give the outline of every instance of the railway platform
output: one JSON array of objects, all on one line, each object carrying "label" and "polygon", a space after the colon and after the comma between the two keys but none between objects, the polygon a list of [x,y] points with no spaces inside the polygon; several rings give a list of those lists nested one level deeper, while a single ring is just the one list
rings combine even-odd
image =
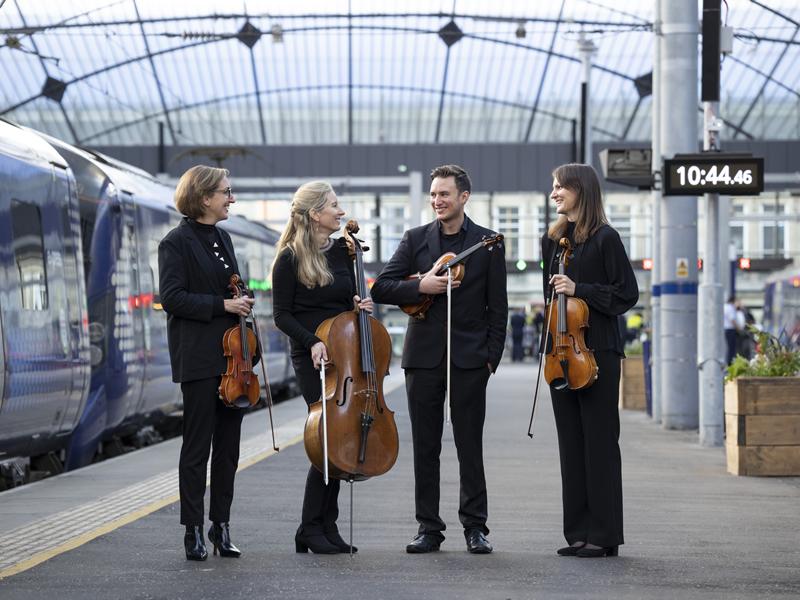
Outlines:
[{"label": "railway platform", "polygon": [[[232,539],[244,552],[239,560],[212,556],[200,564],[184,560],[177,502],[178,439],[0,494],[0,596],[4,600],[110,598],[162,599],[192,598],[356,599],[695,598],[797,598],[800,594],[800,480],[796,478],[746,478],[726,474],[724,450],[699,447],[695,432],[664,431],[640,412],[621,411],[626,543],[617,558],[583,559],[555,556],[561,544],[561,489],[554,420],[546,388],[543,392],[533,440],[526,435],[536,364],[505,362],[489,382],[484,447],[489,497],[489,539],[496,549],[492,555],[468,555],[457,518],[458,476],[451,430],[445,425],[442,460],[442,516],[449,526],[440,553],[410,556],[403,550],[415,533],[410,432],[401,369],[395,364],[384,388],[401,436],[398,462],[387,475],[354,485],[354,543],[360,548],[356,556],[296,554],[292,537],[298,524],[307,464],[301,436],[307,408],[300,397],[280,404],[273,409],[281,452],[272,452],[265,410],[246,416],[231,524]],[[348,538],[350,491],[344,483],[340,497],[340,530]]]}]

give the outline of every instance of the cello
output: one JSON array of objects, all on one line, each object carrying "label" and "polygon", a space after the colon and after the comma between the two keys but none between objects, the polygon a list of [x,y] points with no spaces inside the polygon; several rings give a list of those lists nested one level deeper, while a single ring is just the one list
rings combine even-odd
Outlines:
[{"label": "cello", "polygon": [[[322,398],[310,406],[304,430],[304,445],[311,463],[325,475],[326,484],[328,476],[349,482],[360,481],[386,473],[394,464],[398,455],[398,435],[393,412],[385,404],[383,393],[383,379],[388,370],[391,354],[391,341],[387,330],[378,320],[356,307],[354,311],[347,311],[321,322],[315,334],[327,347],[328,361],[321,370]],[[363,248],[355,235],[358,231],[358,224],[352,219],[346,225],[344,235],[349,250],[355,261],[357,292],[361,299],[368,296],[363,264]]]},{"label": "cello", "polygon": [[[585,343],[585,332],[588,327],[589,308],[584,300],[561,293],[556,294],[553,290],[546,308],[547,320],[543,333],[544,339],[540,347],[539,360],[539,368],[528,432],[529,437],[533,437],[532,431],[542,370],[542,355],[545,354],[544,369],[546,382],[556,390],[572,389],[577,390],[590,387],[598,377],[599,370],[592,351]],[[559,240],[561,251],[559,258],[559,274],[564,275],[572,250],[572,246],[568,238],[564,237]]]}]

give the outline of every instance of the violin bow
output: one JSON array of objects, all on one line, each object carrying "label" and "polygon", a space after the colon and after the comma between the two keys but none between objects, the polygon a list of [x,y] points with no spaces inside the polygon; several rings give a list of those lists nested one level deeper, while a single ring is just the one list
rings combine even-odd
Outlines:
[{"label": "violin bow", "polygon": [[261,360],[260,360],[266,393],[268,411],[272,438],[273,449],[278,453],[280,449],[276,443],[275,434],[272,411],[272,407],[273,403],[270,385],[265,365],[266,358],[265,347],[262,342],[262,338],[256,316],[255,311],[251,311],[253,322],[258,344],[261,351]]},{"label": "violin bow", "polygon": [[[328,459],[328,446],[326,400],[326,387],[325,364],[324,358],[320,357],[320,369],[322,413],[323,443],[323,460],[324,470],[323,474],[325,486],[327,486],[329,482]],[[351,535],[351,542],[352,540],[352,533]]]},{"label": "violin bow", "polygon": [[451,377],[451,319],[452,297],[452,271],[450,266],[447,266],[447,330],[447,380],[445,404],[445,419],[446,423],[450,424],[450,413],[451,409],[450,405]]},{"label": "violin bow", "polygon": [[538,372],[534,395],[531,416],[528,431],[528,437],[532,439],[533,437],[533,429],[536,411],[538,395],[539,391],[543,365],[544,352],[546,348],[549,337],[549,329],[552,313],[552,304],[554,300],[555,292],[554,287],[551,292],[547,321],[544,330],[544,339],[539,351],[539,363]]}]

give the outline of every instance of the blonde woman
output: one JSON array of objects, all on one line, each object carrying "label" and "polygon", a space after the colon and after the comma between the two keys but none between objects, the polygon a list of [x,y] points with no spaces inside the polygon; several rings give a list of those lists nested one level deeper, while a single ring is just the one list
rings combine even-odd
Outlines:
[{"label": "blonde woman", "polygon": [[[344,214],[332,187],[328,182],[316,181],[303,184],[294,195],[287,224],[278,243],[277,254],[272,269],[272,282],[275,325],[290,338],[293,367],[303,396],[308,405],[319,400],[321,392],[319,373],[320,362],[328,359],[326,347],[315,335],[316,328],[326,319],[354,308],[354,303],[362,309],[372,312],[371,298],[360,299],[357,295],[352,261],[342,238],[333,240],[330,236],[339,231]],[[339,481],[332,479],[326,487],[321,473],[311,465],[307,476],[301,521],[295,537],[296,551],[330,554],[350,551],[350,547],[341,537],[337,529]]]}]

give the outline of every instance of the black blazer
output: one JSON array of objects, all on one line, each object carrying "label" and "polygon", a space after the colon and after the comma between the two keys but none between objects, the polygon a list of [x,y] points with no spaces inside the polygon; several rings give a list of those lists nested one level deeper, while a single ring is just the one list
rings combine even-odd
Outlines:
[{"label": "black blazer", "polygon": [[[238,317],[224,311],[224,299],[232,296],[216,278],[216,267],[185,217],[178,226],[169,232],[159,244],[159,291],[161,303],[167,315],[167,330],[173,382],[183,382],[208,378],[223,374],[228,366],[223,354],[222,341],[225,330],[238,323]],[[233,272],[240,273],[229,234],[222,229],[218,229],[225,251],[233,262]]]},{"label": "black blazer", "polygon": [[[504,250],[502,242],[488,249],[481,249],[471,255],[465,263],[465,277],[459,288],[452,290],[452,309],[451,355],[453,364],[463,369],[478,368],[490,363],[493,371],[498,367],[504,348],[508,310]],[[397,249],[376,280],[371,290],[371,296],[375,302],[393,304],[414,304],[420,301],[419,280],[405,280],[408,275],[427,272],[441,255],[439,226],[436,220],[428,224],[406,231]],[[402,368],[430,368],[438,366],[446,353],[446,294],[438,294],[423,320],[409,318],[402,360]],[[466,217],[464,250],[495,232],[477,225]]]}]

